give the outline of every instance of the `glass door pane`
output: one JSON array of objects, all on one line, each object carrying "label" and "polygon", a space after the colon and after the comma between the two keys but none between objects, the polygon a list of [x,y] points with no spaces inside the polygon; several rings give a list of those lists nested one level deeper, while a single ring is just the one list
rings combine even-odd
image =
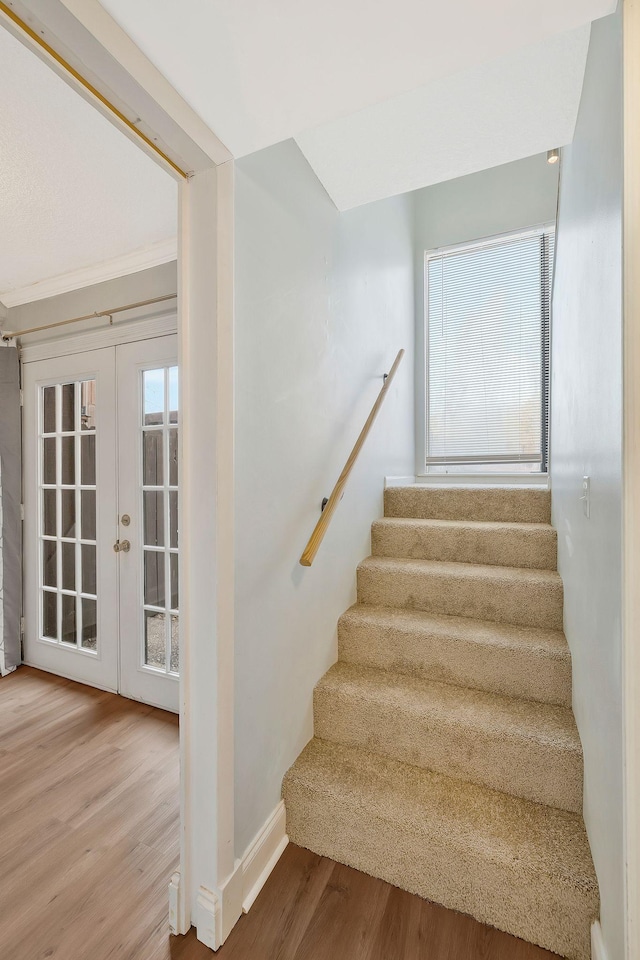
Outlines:
[{"label": "glass door pane", "polygon": [[142,395],[139,456],[141,461],[143,534],[142,608],[143,612],[143,662],[146,667],[177,675],[179,670],[177,553],[178,545],[177,484],[178,416],[178,373],[176,365],[145,370],[141,372]]},{"label": "glass door pane", "polygon": [[178,482],[179,412],[177,352],[177,337],[168,336],[117,347],[119,478],[119,537],[126,540],[129,549],[118,554],[120,601],[121,692],[125,695],[177,712],[179,704],[180,643],[179,639],[179,550]]},{"label": "glass door pane", "polygon": [[[96,480],[96,380],[90,379],[64,382],[42,387],[39,392],[39,449],[38,484],[39,496],[38,527],[40,563],[39,590],[40,597],[39,632],[40,639],[95,654],[98,650],[96,544],[96,500],[98,488]],[[91,397],[91,413],[86,413]]]},{"label": "glass door pane", "polygon": [[116,348],[112,347],[23,364],[24,508],[25,620],[24,661],[38,668],[111,691],[118,689],[118,603],[117,558],[113,548],[117,535],[116,469]]}]

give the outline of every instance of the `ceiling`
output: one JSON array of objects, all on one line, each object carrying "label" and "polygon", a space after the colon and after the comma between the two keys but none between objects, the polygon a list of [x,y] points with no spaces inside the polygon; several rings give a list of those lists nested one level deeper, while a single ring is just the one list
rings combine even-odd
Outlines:
[{"label": "ceiling", "polygon": [[[571,140],[578,107],[591,20],[614,11],[617,0],[439,0],[371,0],[366,4],[352,0],[185,0],[101,0],[104,6],[237,158],[293,136],[340,210],[534,154]],[[122,274],[152,263],[157,249],[168,260],[175,240],[177,219],[176,182],[8,32],[0,30],[0,301],[10,305],[47,295],[49,277],[56,289],[89,283],[98,264]]]},{"label": "ceiling", "polygon": [[0,29],[0,270],[0,302],[27,302],[31,285],[48,278],[69,274],[118,258],[123,273],[127,271],[125,259],[129,255],[143,263],[145,250],[169,249],[177,230],[177,191],[176,182],[6,30]]},{"label": "ceiling", "polygon": [[[583,74],[587,33],[572,33],[616,8],[616,0],[398,0],[323,0],[180,0],[100,0],[104,6],[237,158],[290,137],[295,137],[340,209],[410,188],[406,184],[424,186],[443,175],[428,166],[431,153],[446,151],[449,135],[455,139],[454,153],[469,153],[469,170],[451,169],[447,177],[502,163],[571,139]],[[491,117],[493,106],[509,125],[508,148],[492,150],[480,142],[475,163],[475,132],[484,126],[475,122],[472,136],[460,137],[460,130],[479,105],[481,117]],[[527,80],[524,64],[535,66],[539,56],[546,69],[545,96],[535,87],[541,70]],[[515,110],[510,88],[515,81],[523,111]],[[385,155],[384,163],[375,164],[379,148]],[[532,119],[541,136],[532,136]],[[555,41],[566,34],[565,47]]]},{"label": "ceiling", "polygon": [[296,135],[297,143],[339,210],[470,174],[565,145],[572,140],[579,105],[590,33],[589,24],[422,86],[414,90]]}]

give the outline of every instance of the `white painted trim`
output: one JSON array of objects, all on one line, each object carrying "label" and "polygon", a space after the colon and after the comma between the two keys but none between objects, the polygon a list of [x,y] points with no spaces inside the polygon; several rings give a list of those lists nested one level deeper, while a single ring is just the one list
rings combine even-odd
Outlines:
[{"label": "white painted trim", "polygon": [[59,356],[66,356],[87,351],[175,334],[177,330],[177,315],[175,310],[170,313],[150,318],[118,323],[79,334],[65,336],[26,345],[21,347],[21,359],[23,364]]},{"label": "white painted trim", "polygon": [[118,694],[117,688],[92,682],[89,684],[86,679],[69,672],[62,671],[57,668],[54,670],[40,664],[35,664],[28,659],[23,659],[22,664],[37,670],[41,672],[45,672],[80,684],[90,686],[108,693]]},{"label": "white painted trim", "polygon": [[492,487],[519,486],[540,489],[550,489],[550,474],[474,474],[466,473],[436,474],[428,475],[418,475],[411,477],[385,477],[385,488],[417,485],[446,487],[455,486]]},{"label": "white painted trim", "polygon": [[456,253],[468,250],[486,248],[506,241],[531,237],[540,236],[545,233],[555,233],[556,227],[555,221],[549,221],[523,229],[518,229],[463,242],[425,250],[425,263],[434,258],[438,258],[444,254]]},{"label": "white painted trim", "polygon": [[608,960],[608,955],[605,946],[601,926],[599,921],[594,921],[591,927],[591,960]]},{"label": "white painted trim", "polygon": [[247,914],[287,845],[289,841],[286,831],[286,815],[284,801],[281,800],[247,849],[242,859],[242,912]]},{"label": "white painted trim", "polygon": [[173,237],[108,260],[9,291],[0,294],[0,298],[6,307],[10,308],[70,292],[99,283],[130,275],[177,259],[177,238]]},{"label": "white painted trim", "polygon": [[224,943],[240,916],[240,912],[236,912],[236,906],[240,904],[242,878],[241,861],[237,860],[234,869],[225,882],[214,891],[201,884],[198,890],[193,911],[198,940],[214,950],[218,950]]},{"label": "white painted trim", "polygon": [[413,485],[416,481],[416,476],[385,476],[384,481],[384,489],[395,487],[404,487]]},{"label": "white painted trim", "polygon": [[[110,16],[97,0],[62,0],[63,4],[92,36],[98,38],[101,44],[118,66],[126,70],[128,78],[132,78],[149,97],[149,105],[156,108],[157,113],[162,113],[163,124],[158,125],[160,134],[165,134],[164,128],[169,118],[173,121],[172,134],[183,141],[189,140],[206,159],[204,163],[193,162],[186,168],[196,172],[232,160],[232,154],[193,108],[180,95],[161,72],[142,52],[115,20]],[[41,8],[48,8],[53,0],[29,0],[31,4],[38,3]],[[144,121],[144,116],[138,110],[138,114]],[[186,150],[183,146],[182,154],[186,155]]]},{"label": "white painted trim", "polygon": [[[12,9],[34,29],[128,118],[185,171],[197,172],[231,159],[230,152],[212,131],[97,0],[12,0]],[[178,181],[182,179],[106,108],[80,85],[36,44],[31,41],[3,15],[2,24],[31,50],[136,145]]]},{"label": "white painted trim", "polygon": [[176,935],[180,932],[179,927],[178,919],[180,896],[181,875],[179,870],[173,874],[169,883],[168,891],[169,895],[169,926],[171,934]]},{"label": "white painted trim", "polygon": [[219,899],[215,892],[201,885],[197,894],[194,914],[198,940],[213,950],[217,950],[220,946],[218,933],[220,925],[220,904]]},{"label": "white painted trim", "polygon": [[640,278],[638,270],[640,255],[640,60],[637,55],[640,44],[640,0],[623,0],[624,187],[623,196],[623,500],[622,520],[623,552],[622,603],[623,659],[624,834],[626,872],[625,883],[625,960],[638,960],[640,956],[640,823],[638,817],[640,806],[640,647],[638,640],[640,629],[640,490],[638,482],[640,471]]},{"label": "white painted trim", "polygon": [[427,317],[427,274],[424,255],[418,256],[418,250],[414,253],[415,339],[414,387],[415,395],[415,432],[414,467],[416,475],[425,469],[427,453],[427,378],[428,356]]},{"label": "white painted trim", "polygon": [[[208,943],[212,931],[218,947],[242,913],[242,885],[234,854],[234,504],[233,315],[233,162],[198,173],[180,186],[179,325],[180,404],[182,423],[179,506],[181,522],[180,576],[182,637],[186,639],[186,659],[181,659],[180,691],[181,777],[181,875],[179,915],[180,931],[195,918],[199,938]],[[210,891],[216,894],[220,917],[214,917]],[[201,938],[198,919],[205,925]]]},{"label": "white painted trim", "polygon": [[[245,852],[241,860],[236,860],[232,871],[223,884],[215,889],[199,885],[192,913],[197,931],[198,940],[216,951],[222,945],[239,917],[238,907],[240,903],[242,913],[248,913],[287,845],[285,802],[280,801]],[[179,917],[179,906],[181,898],[181,876],[178,870],[173,876],[169,885],[169,902],[170,928],[173,933],[181,932]]]}]

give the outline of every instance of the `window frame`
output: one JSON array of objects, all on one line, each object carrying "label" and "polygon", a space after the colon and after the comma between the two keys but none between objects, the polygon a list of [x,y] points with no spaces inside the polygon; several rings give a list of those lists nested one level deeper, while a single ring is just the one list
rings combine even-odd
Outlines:
[{"label": "window frame", "polygon": [[[416,477],[439,478],[446,480],[447,476],[458,473],[469,481],[475,476],[486,476],[498,481],[501,476],[534,477],[546,476],[550,452],[550,425],[549,408],[547,412],[548,430],[546,440],[542,439],[542,457],[541,470],[521,471],[509,473],[510,464],[505,463],[505,474],[483,471],[483,466],[492,461],[488,459],[478,464],[478,471],[457,471],[456,467],[470,467],[474,461],[466,461],[432,464],[428,463],[428,373],[429,351],[428,322],[429,284],[428,271],[429,261],[443,255],[476,249],[481,249],[511,241],[556,233],[556,222],[552,220],[523,229],[518,229],[458,243],[426,249],[423,256],[422,307],[422,321],[418,326],[417,358],[416,459]],[[548,378],[548,409],[551,404],[551,305],[553,286],[553,279],[549,291],[549,344],[546,374]],[[452,468],[446,472],[429,469],[435,466]]]}]

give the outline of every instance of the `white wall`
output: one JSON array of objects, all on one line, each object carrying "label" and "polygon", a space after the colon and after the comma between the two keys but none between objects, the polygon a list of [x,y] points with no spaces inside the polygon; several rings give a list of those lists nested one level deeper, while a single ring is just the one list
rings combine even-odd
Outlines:
[{"label": "white wall", "polygon": [[[624,870],[622,804],[621,633],[621,402],[622,164],[621,11],[593,25],[583,95],[573,144],[563,150],[552,335],[553,366],[551,452],[553,519],[559,535],[559,568],[565,588],[565,629],[573,660],[573,705],[584,751],[585,769],[584,813],[601,892],[601,922],[609,960],[623,960]],[[580,501],[582,475],[591,476],[591,517],[585,518]]]},{"label": "white wall", "polygon": [[423,400],[425,393],[424,344],[424,253],[428,250],[518,230],[554,220],[556,216],[558,183],[558,166],[548,164],[545,153],[415,191],[411,196],[414,203],[416,352],[415,356],[416,402],[416,474],[424,473],[425,439],[425,406]]},{"label": "white wall", "polygon": [[[382,514],[383,477],[413,472],[413,283],[412,210],[410,197],[389,200],[339,215],[294,142],[288,141],[236,162],[236,854],[241,854],[279,800],[283,775],[312,735],[312,689],[336,658],[336,620],[355,599],[355,565],[369,553],[370,522]],[[382,383],[382,377],[401,346],[408,352],[312,568],[302,568],[297,561],[318,517],[322,496],[328,496]]]}]

